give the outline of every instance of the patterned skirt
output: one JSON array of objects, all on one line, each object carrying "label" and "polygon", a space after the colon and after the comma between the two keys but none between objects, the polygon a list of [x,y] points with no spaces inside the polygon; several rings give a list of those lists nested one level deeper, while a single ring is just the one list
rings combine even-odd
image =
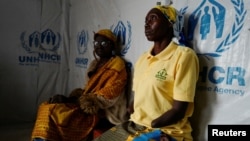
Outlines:
[{"label": "patterned skirt", "polygon": [[78,105],[70,103],[68,104],[63,103],[53,104],[49,104],[46,102],[40,105],[38,110],[37,117],[32,134],[32,139],[38,138],[46,140],[55,141],[81,141],[85,139],[90,133],[94,127],[97,123],[98,119],[96,115],[90,115],[82,112],[82,111]]}]

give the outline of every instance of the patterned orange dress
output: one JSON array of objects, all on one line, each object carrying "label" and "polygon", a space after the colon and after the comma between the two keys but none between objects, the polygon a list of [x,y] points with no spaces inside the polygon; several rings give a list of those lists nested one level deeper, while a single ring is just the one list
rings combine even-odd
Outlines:
[{"label": "patterned orange dress", "polygon": [[[51,104],[47,102],[43,102],[40,106],[38,110],[37,117],[31,137],[33,141],[36,138],[53,141],[82,141],[87,140],[88,136],[94,127],[98,123],[99,115],[97,114],[92,114],[84,113],[79,104],[71,103],[55,103]],[[88,83],[86,85],[83,89],[83,95],[95,95],[97,102],[97,104],[101,110],[105,112],[105,115],[110,122],[114,124],[118,124],[126,120],[123,114],[116,111],[126,111],[126,101],[124,93],[127,80],[127,74],[125,65],[125,61],[121,58],[117,56],[113,57],[104,65],[89,77]],[[97,61],[93,61],[90,66],[88,72],[92,72]]]}]

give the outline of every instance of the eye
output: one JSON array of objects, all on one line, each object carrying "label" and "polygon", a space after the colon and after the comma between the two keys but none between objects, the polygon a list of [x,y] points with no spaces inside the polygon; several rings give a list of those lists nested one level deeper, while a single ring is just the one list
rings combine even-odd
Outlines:
[{"label": "eye", "polygon": [[101,44],[101,46],[106,47],[108,46],[108,42],[104,41],[102,41]]},{"label": "eye", "polygon": [[92,42],[94,43],[94,46],[98,46],[99,44],[99,42],[97,41]]},{"label": "eye", "polygon": [[158,16],[155,14],[150,14],[149,16],[148,14],[148,18],[147,16],[145,22],[150,22],[154,21],[158,19]]},{"label": "eye", "polygon": [[157,15],[156,15],[152,15],[148,18],[150,18],[150,20],[154,21],[159,18],[158,17]]},{"label": "eye", "polygon": [[107,41],[94,41],[93,43],[96,48],[98,46],[107,47],[109,42]]}]

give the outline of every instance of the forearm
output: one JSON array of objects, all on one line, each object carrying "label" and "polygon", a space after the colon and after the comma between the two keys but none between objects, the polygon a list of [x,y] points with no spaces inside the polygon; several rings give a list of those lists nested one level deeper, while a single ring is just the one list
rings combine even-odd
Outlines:
[{"label": "forearm", "polygon": [[151,122],[151,126],[154,128],[158,128],[169,125],[173,124],[177,122],[183,118],[184,118],[186,111],[186,110],[188,106],[188,102],[186,102],[178,101],[174,100],[173,107],[169,110],[162,114],[162,115],[155,119]]},{"label": "forearm", "polygon": [[179,112],[173,109],[172,109],[168,111],[163,114],[159,117],[155,119],[151,122],[151,126],[154,128],[158,128],[173,124],[180,120],[182,117],[183,116],[179,116],[181,115],[177,113]]}]

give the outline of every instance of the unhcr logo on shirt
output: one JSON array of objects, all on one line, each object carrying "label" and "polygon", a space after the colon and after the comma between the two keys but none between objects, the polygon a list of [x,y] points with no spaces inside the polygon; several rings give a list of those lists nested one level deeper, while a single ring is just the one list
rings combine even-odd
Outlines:
[{"label": "unhcr logo on shirt", "polygon": [[166,80],[166,76],[168,75],[166,69],[161,69],[163,70],[158,71],[156,75],[154,76],[157,78],[161,80]]},{"label": "unhcr logo on shirt", "polygon": [[61,37],[59,33],[54,33],[51,29],[47,29],[41,33],[37,31],[35,31],[27,36],[26,32],[22,32],[20,37],[21,43],[22,48],[28,53],[30,54],[28,55],[20,55],[19,58],[19,64],[24,65],[37,65],[40,61],[50,63],[60,63],[61,57],[56,51],[57,51],[60,46],[61,41]]}]

